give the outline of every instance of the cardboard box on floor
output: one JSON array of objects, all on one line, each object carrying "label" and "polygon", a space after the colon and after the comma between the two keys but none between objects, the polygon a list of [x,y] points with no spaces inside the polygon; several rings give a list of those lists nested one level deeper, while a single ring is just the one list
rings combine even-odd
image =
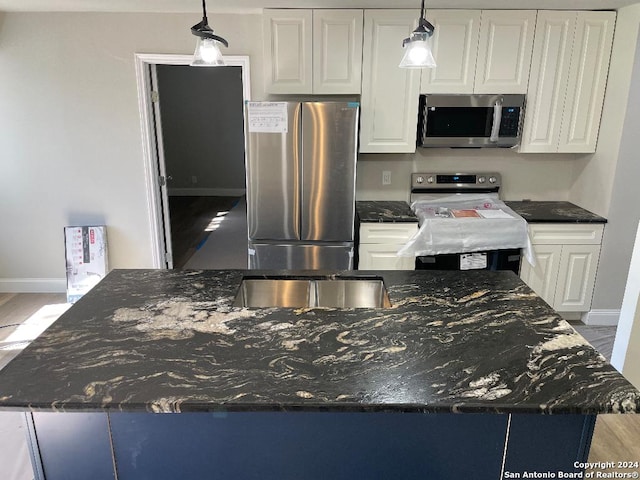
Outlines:
[{"label": "cardboard box on floor", "polygon": [[108,272],[107,243],[106,226],[69,226],[64,228],[67,283],[67,301],[72,304],[79,299],[102,279]]}]

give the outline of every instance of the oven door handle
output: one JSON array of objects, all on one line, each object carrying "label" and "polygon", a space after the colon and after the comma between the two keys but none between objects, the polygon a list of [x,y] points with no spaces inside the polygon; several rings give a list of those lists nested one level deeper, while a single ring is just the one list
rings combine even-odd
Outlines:
[{"label": "oven door handle", "polygon": [[493,117],[493,121],[491,133],[489,140],[493,143],[497,143],[499,138],[499,134],[501,122],[502,106],[502,98],[501,98],[495,102],[494,106]]}]

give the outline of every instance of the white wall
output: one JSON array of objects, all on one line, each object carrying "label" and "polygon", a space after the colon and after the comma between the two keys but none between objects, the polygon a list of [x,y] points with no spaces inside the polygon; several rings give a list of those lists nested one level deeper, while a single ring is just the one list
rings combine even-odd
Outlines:
[{"label": "white wall", "polygon": [[[579,156],[569,155],[518,154],[514,151],[507,149],[425,149],[419,148],[415,154],[398,155],[378,154],[360,155],[357,167],[357,196],[359,200],[387,199],[392,200],[408,200],[410,185],[410,174],[414,172],[456,172],[495,171],[502,174],[504,186],[501,192],[502,198],[509,200],[521,200],[525,198],[535,200],[568,200],[568,195],[573,179],[573,169]],[[381,186],[382,174],[385,169],[392,172],[392,185]]]},{"label": "white wall", "polygon": [[610,314],[613,321],[621,306],[633,248],[636,227],[640,218],[640,203],[638,199],[638,180],[640,176],[640,163],[638,159],[640,123],[640,113],[637,108],[640,103],[640,49],[637,44],[640,21],[640,3],[619,11],[597,153],[589,162],[577,162],[576,179],[570,197],[573,201],[606,217],[609,221],[605,229],[592,304],[592,314]]},{"label": "white wall", "polygon": [[[63,226],[78,223],[104,223],[108,226],[110,266],[114,268],[152,267],[151,242],[145,188],[134,60],[134,53],[159,53],[192,54],[196,42],[188,29],[201,19],[192,14],[154,14],[6,13],[0,26],[0,203],[0,289],[8,289],[20,279],[37,289],[59,288],[65,275],[64,251],[62,237]],[[250,56],[252,75],[252,98],[263,97],[261,19],[259,15],[212,15],[208,17],[212,27],[229,41],[230,47],[224,53]]]},{"label": "white wall", "polygon": [[[636,388],[640,389],[640,308],[636,308],[633,318],[633,322],[623,367],[621,371],[624,375]],[[638,307],[640,304],[640,298],[637,298],[635,303]]]},{"label": "white wall", "polygon": [[637,229],[629,274],[627,280],[618,326],[611,359],[612,365],[626,376],[636,387],[640,389],[640,269],[640,223]]},{"label": "white wall", "polygon": [[609,209],[619,148],[628,102],[638,29],[640,21],[640,3],[621,8],[618,12],[606,92],[603,107],[602,118],[596,153],[592,157],[576,162],[575,180],[571,190],[570,199],[575,203],[605,217],[609,214]]}]

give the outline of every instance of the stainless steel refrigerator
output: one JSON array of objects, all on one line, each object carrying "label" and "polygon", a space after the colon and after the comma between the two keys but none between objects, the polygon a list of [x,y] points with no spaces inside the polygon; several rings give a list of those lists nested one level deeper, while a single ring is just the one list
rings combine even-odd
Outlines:
[{"label": "stainless steel refrigerator", "polygon": [[248,102],[245,114],[247,133],[247,209],[249,248],[249,269],[353,269],[355,195],[355,180],[359,107],[358,102]]}]

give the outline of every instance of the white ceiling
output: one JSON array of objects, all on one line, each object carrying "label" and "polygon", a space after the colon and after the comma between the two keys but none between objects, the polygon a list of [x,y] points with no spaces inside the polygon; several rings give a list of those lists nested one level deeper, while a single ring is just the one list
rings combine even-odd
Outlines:
[{"label": "white ceiling", "polygon": [[[0,0],[0,11],[49,11],[100,12],[156,12],[160,13],[191,12],[198,12],[202,6],[200,0]],[[207,9],[212,12],[257,12],[266,7],[285,8],[419,8],[420,0],[238,0],[208,0]],[[462,0],[454,3],[448,0],[426,0],[426,8],[510,9],[609,10],[636,3],[640,0]]]}]

